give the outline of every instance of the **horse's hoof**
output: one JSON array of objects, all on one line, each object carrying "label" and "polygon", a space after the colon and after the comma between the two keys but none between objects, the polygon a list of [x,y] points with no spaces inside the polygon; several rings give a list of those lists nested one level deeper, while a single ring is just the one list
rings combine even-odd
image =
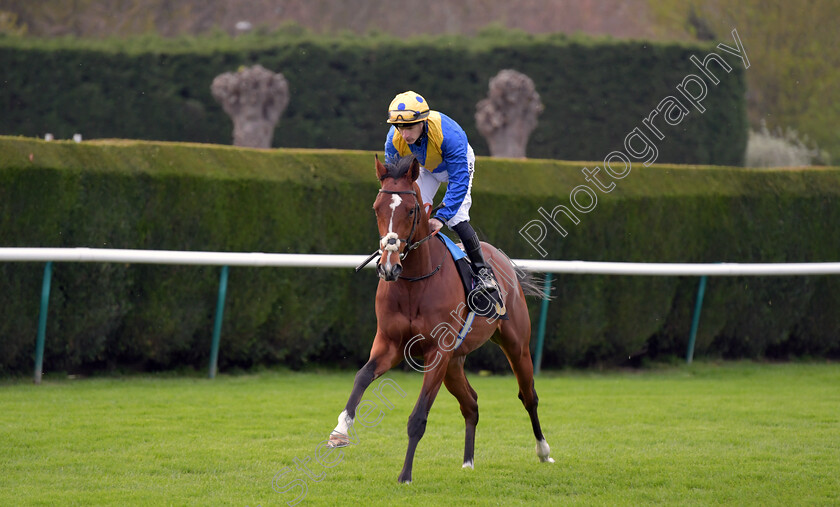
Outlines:
[{"label": "horse's hoof", "polygon": [[474,469],[474,464],[472,460],[471,460],[463,463],[462,468],[465,469],[469,468],[470,469]]},{"label": "horse's hoof", "polygon": [[536,448],[536,453],[542,463],[543,462],[554,463],[554,459],[550,458],[550,448],[545,439],[537,441]]},{"label": "horse's hoof", "polygon": [[344,434],[336,432],[332,432],[326,446],[330,448],[337,448],[349,446],[350,442],[348,436]]}]

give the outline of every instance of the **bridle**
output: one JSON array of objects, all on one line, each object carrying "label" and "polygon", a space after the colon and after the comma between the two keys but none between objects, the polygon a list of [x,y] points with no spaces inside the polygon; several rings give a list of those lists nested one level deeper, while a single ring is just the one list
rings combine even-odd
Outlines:
[{"label": "bridle", "polygon": [[406,247],[399,256],[402,261],[408,253],[419,246],[423,241],[427,240],[430,236],[416,243],[412,243],[412,241],[416,227],[419,222],[420,213],[420,207],[415,190],[407,190],[401,191],[380,189],[378,193],[405,195],[413,195],[415,199],[414,207],[412,212],[413,218],[412,226],[407,239],[397,238],[395,234],[394,237],[380,236],[380,250],[384,249],[388,250],[399,251],[398,246],[399,242],[405,243]]},{"label": "bridle", "polygon": [[[414,207],[412,212],[413,218],[412,226],[407,238],[390,237],[380,236],[380,249],[374,252],[360,265],[356,269],[356,273],[360,270],[378,255],[381,255],[383,249],[389,249],[389,247],[395,251],[399,250],[398,246],[400,242],[405,243],[405,247],[398,257],[401,261],[407,256],[409,252],[417,248],[437,234],[439,229],[435,230],[427,236],[414,243],[413,240],[414,234],[420,219],[420,206],[416,191],[412,190],[390,190],[380,189],[378,193],[405,195],[413,195],[415,199]],[[412,278],[400,277],[410,281],[417,281],[432,276],[441,268],[440,264],[435,270],[428,274],[420,277]],[[443,206],[443,202],[432,211],[437,209]]]}]

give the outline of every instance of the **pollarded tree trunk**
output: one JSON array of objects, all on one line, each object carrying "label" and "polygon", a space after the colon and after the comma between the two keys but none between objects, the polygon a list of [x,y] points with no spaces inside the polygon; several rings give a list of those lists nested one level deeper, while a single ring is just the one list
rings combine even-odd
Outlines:
[{"label": "pollarded tree trunk", "polygon": [[217,76],[210,87],[214,97],[234,122],[233,144],[237,146],[261,148],[270,148],[274,129],[289,101],[289,86],[282,74],[272,72],[259,65],[248,68],[241,68],[235,73],[225,73]]},{"label": "pollarded tree trunk", "polygon": [[528,138],[537,125],[537,117],[544,109],[532,80],[527,76],[514,70],[503,70],[490,80],[488,98],[482,100],[478,103],[475,117],[478,130],[487,140],[492,157],[525,158]]}]

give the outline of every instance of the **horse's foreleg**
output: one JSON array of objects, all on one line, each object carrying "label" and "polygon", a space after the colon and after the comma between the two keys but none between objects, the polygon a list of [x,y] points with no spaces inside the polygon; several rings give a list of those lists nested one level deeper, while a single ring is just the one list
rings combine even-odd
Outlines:
[{"label": "horse's foreleg", "polygon": [[330,447],[343,447],[349,445],[351,442],[350,436],[355,418],[355,411],[365,391],[375,378],[375,372],[377,364],[376,359],[370,359],[356,374],[352,391],[344,410],[338,415],[338,423],[334,430],[332,431],[327,445]]},{"label": "horse's foreleg", "polygon": [[[398,478],[399,483],[410,483],[412,479],[412,472],[413,460],[416,448],[425,431],[428,415],[445,375],[446,368],[439,366],[425,372],[420,394],[416,404],[408,420],[407,430],[408,438],[408,446],[405,459],[404,466]],[[426,364],[430,364],[430,360],[434,360],[434,357],[426,357]]]},{"label": "horse's foreleg", "polygon": [[372,382],[393,367],[399,360],[399,348],[391,346],[382,345],[383,341],[378,334],[374,341],[370,359],[356,374],[352,391],[345,408],[338,417],[338,424],[331,433],[327,446],[332,447],[344,447],[351,443],[350,437],[355,417],[355,412],[366,390]]},{"label": "horse's foreleg", "polygon": [[452,360],[449,364],[444,380],[444,384],[449,391],[459,402],[461,411],[465,421],[465,439],[463,468],[474,468],[474,449],[476,428],[479,417],[477,400],[478,396],[467,380],[463,370],[464,356]]}]

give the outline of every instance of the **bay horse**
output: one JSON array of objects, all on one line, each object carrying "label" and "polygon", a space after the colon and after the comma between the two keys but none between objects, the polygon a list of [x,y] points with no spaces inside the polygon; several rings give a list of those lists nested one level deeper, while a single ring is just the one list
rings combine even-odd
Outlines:
[{"label": "bay horse", "polygon": [[[455,264],[445,246],[430,229],[429,215],[423,205],[418,185],[419,163],[413,156],[401,158],[394,164],[381,164],[377,156],[374,162],[381,187],[373,206],[381,239],[377,272],[380,279],[375,300],[377,329],[368,361],[356,374],[351,394],[326,445],[330,447],[342,447],[350,444],[349,433],[353,425],[357,408],[365,391],[372,382],[405,359],[421,356],[425,364],[421,392],[407,423],[408,445],[403,468],[398,478],[399,483],[411,483],[415,450],[425,431],[428,415],[442,382],[459,403],[466,425],[463,468],[474,468],[474,445],[478,414],[477,394],[467,380],[464,370],[465,356],[492,338],[502,348],[517,379],[520,399],[529,414],[536,443],[536,454],[541,462],[553,462],[537,414],[538,398],[534,387],[533,366],[529,348],[531,325],[524,294],[543,296],[543,292],[500,251],[486,243],[482,245],[485,257],[494,268],[505,302],[507,320],[476,317],[457,349],[452,343],[467,315],[464,290]],[[440,340],[446,329],[452,340]],[[516,276],[526,277],[521,282]]]}]

